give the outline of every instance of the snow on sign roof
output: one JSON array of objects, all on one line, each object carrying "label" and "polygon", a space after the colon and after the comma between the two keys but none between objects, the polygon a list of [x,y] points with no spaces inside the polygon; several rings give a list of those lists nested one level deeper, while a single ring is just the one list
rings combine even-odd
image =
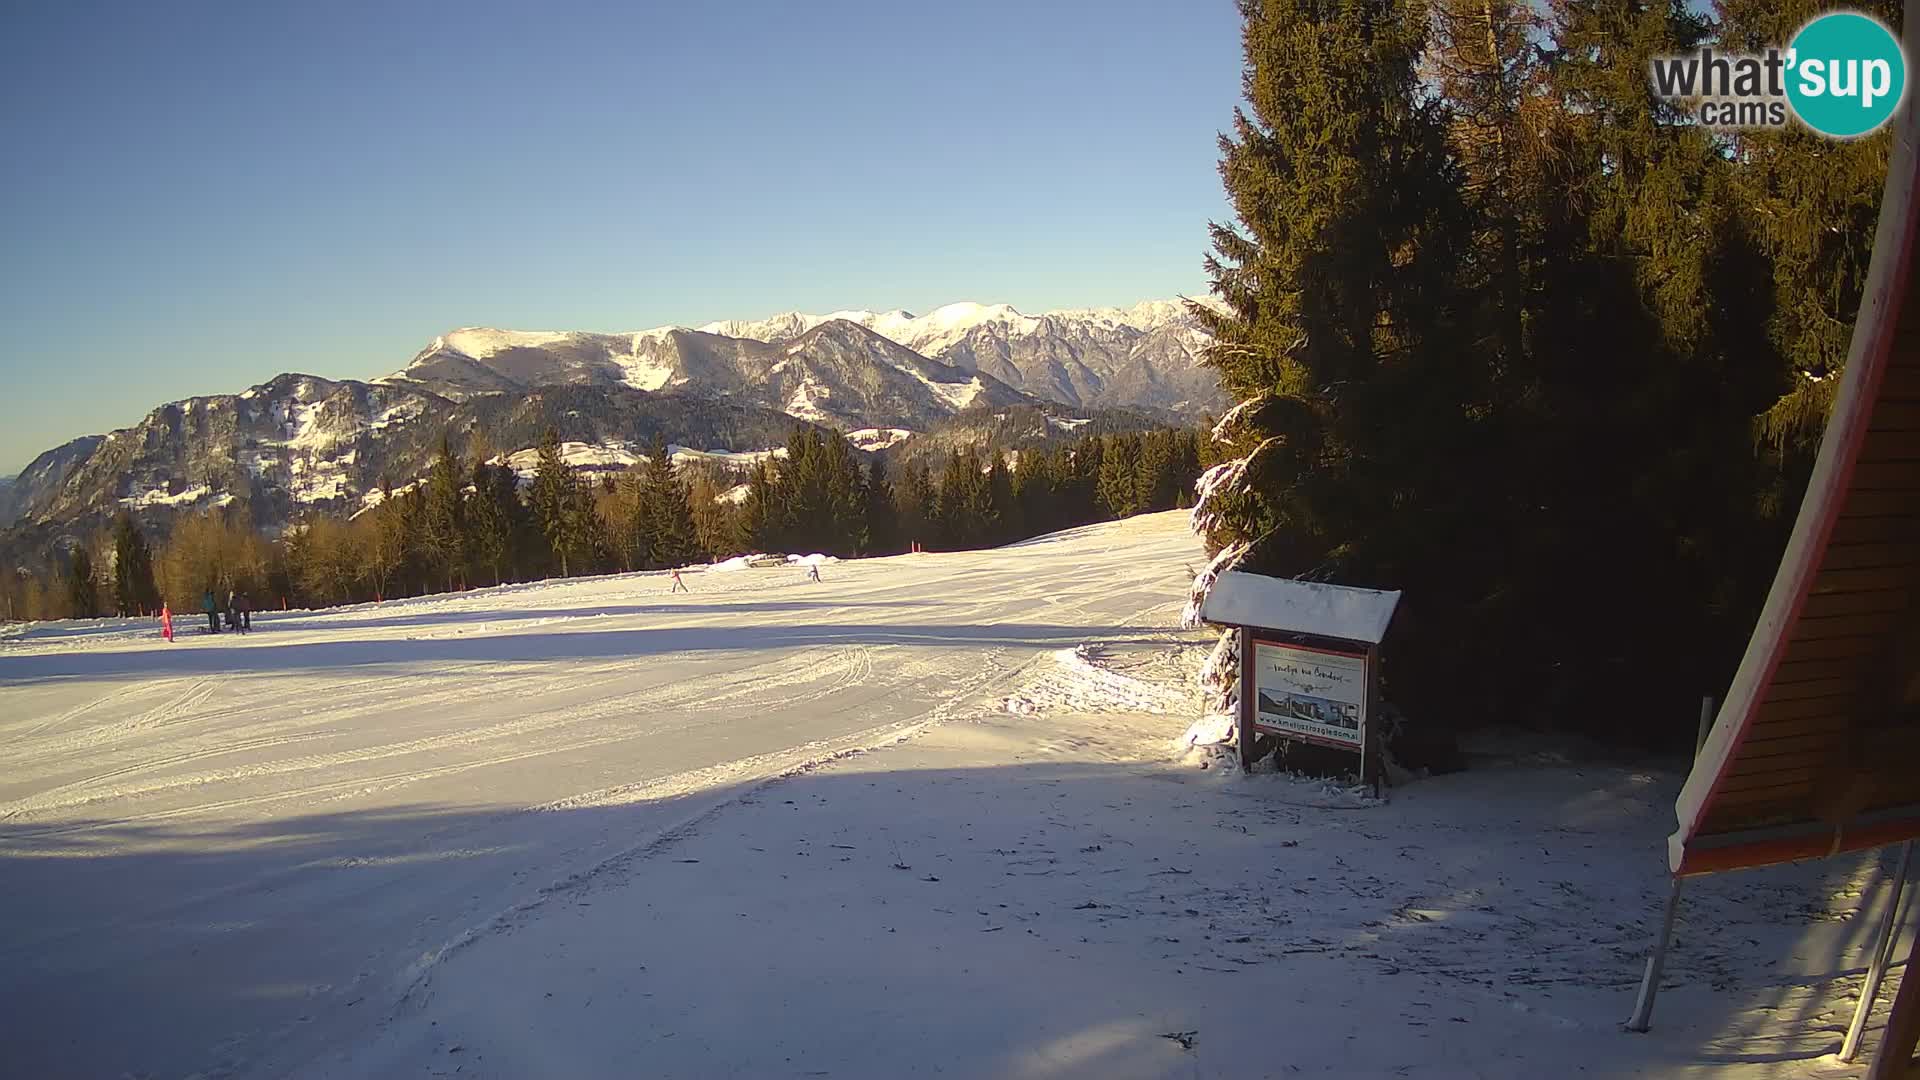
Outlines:
[{"label": "snow on sign roof", "polygon": [[1271,628],[1372,644],[1382,641],[1402,593],[1272,577],[1230,570],[1217,578],[1202,607],[1202,617],[1212,623]]}]

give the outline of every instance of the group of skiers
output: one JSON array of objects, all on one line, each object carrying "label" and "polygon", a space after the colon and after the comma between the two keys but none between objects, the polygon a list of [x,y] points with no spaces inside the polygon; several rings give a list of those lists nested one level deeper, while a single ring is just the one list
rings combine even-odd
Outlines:
[{"label": "group of skiers", "polygon": [[224,613],[225,629],[245,633],[250,631],[252,605],[250,598],[244,591],[230,589],[223,612],[216,599],[214,591],[210,589],[203,593],[202,609],[209,619],[209,633],[218,633],[221,629],[221,618]]},{"label": "group of skiers", "polygon": [[[208,620],[208,633],[221,633],[223,616],[225,629],[245,633],[250,632],[252,605],[249,595],[241,590],[230,590],[224,608],[218,603],[214,589],[208,589],[203,594],[201,607]],[[161,613],[162,635],[168,642],[174,639],[173,616],[169,606],[163,604]],[[670,570],[670,592],[690,592],[678,569]],[[818,564],[808,564],[806,581],[821,582]]]},{"label": "group of skiers", "polygon": [[[217,633],[221,632],[223,615],[226,630],[244,633],[251,631],[252,599],[242,590],[230,590],[224,608],[218,603],[214,590],[208,588],[203,594],[201,607],[208,620],[208,633]],[[174,638],[173,614],[169,606],[163,603],[161,613],[161,631],[164,639],[171,642]]]},{"label": "group of skiers", "polygon": [[[670,593],[691,591],[683,580],[680,569],[673,569],[669,571],[670,577]],[[808,563],[806,580],[813,582],[821,582],[818,563]]]}]

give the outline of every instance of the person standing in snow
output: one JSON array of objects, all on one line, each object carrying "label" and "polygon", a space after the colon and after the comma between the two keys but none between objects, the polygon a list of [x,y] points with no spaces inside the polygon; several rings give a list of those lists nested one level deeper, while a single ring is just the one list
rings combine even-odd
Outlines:
[{"label": "person standing in snow", "polygon": [[208,619],[208,627],[209,633],[219,633],[219,617],[215,598],[212,589],[208,588],[203,595],[202,608]]},{"label": "person standing in snow", "polygon": [[690,592],[682,579],[680,570],[674,569],[670,571],[671,582],[670,593],[675,592]]},{"label": "person standing in snow", "polygon": [[161,613],[161,626],[163,639],[169,642],[173,641],[174,635],[171,612],[167,604],[164,601]]},{"label": "person standing in snow", "polygon": [[238,630],[239,624],[237,605],[237,591],[230,589],[226,604],[226,623],[229,630]]},{"label": "person standing in snow", "polygon": [[808,566],[808,580],[816,583],[821,581],[818,563],[810,563]]},{"label": "person standing in snow", "polygon": [[250,617],[252,608],[250,596],[243,591],[238,594],[237,603],[237,610],[239,621],[239,629],[244,633],[250,632]]}]

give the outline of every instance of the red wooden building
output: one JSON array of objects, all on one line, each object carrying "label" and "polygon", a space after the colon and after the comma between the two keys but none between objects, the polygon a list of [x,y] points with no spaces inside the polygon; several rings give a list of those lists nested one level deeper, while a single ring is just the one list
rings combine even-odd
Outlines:
[{"label": "red wooden building", "polygon": [[[1920,129],[1910,105],[1893,119],[1895,140],[1865,297],[1857,315],[1849,357],[1795,529],[1746,653],[1676,805],[1678,827],[1668,842],[1674,890],[1631,1027],[1646,1029],[1682,880],[1688,876],[1807,859],[1904,842],[1907,852],[1872,955],[1867,991],[1841,1056],[1851,1059],[1898,933],[1899,889],[1912,868],[1912,840],[1920,835],[1920,530],[1920,276],[1913,273]],[[1920,1026],[1920,984],[1910,955],[1886,1032],[1873,1062],[1872,1080],[1920,1075],[1911,1062]]]}]

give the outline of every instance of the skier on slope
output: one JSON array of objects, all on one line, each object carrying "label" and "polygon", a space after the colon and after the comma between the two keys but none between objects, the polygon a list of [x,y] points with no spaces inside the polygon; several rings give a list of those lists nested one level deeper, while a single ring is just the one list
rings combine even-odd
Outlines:
[{"label": "skier on slope", "polygon": [[809,563],[807,579],[812,582],[821,582],[818,563]]},{"label": "skier on slope", "polygon": [[670,572],[671,582],[670,593],[675,592],[691,592],[682,579],[680,569],[672,569]]},{"label": "skier on slope", "polygon": [[244,633],[250,632],[250,619],[252,608],[251,598],[246,592],[242,591],[238,593],[236,606],[239,623],[239,629]]},{"label": "skier on slope", "polygon": [[171,611],[164,601],[161,613],[161,628],[163,639],[171,643],[174,639],[174,632]]},{"label": "skier on slope", "polygon": [[219,630],[219,616],[213,590],[210,586],[203,594],[202,607],[208,619],[208,632],[217,634]]}]

